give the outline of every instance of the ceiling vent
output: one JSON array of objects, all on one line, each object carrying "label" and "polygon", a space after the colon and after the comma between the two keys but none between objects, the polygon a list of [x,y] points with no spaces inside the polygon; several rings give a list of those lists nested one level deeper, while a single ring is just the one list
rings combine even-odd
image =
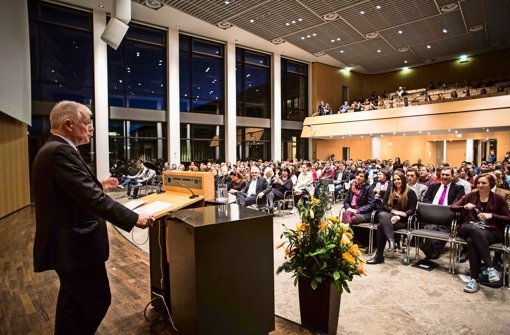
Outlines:
[{"label": "ceiling vent", "polygon": [[376,32],[370,32],[372,33],[368,33],[364,36],[368,39],[373,39],[378,37],[380,35]]},{"label": "ceiling vent", "polygon": [[145,0],[143,4],[144,5],[152,9],[156,10],[160,9],[163,5],[161,0]]},{"label": "ceiling vent", "polygon": [[322,51],[319,51],[312,54],[317,57],[323,56],[326,54]]},{"label": "ceiling vent", "polygon": [[323,17],[324,20],[327,21],[332,21],[338,18],[338,14],[333,12],[334,13],[325,14]]},{"label": "ceiling vent", "polygon": [[477,26],[473,26],[469,28],[469,31],[472,32],[476,32],[484,30],[484,25],[475,25]]},{"label": "ceiling vent", "polygon": [[440,8],[441,12],[446,13],[451,12],[458,9],[459,5],[456,3],[453,3],[445,5]]},{"label": "ceiling vent", "polygon": [[410,49],[407,47],[402,47],[397,49],[399,53],[400,52],[406,52]]},{"label": "ceiling vent", "polygon": [[228,29],[232,27],[232,24],[229,23],[225,21],[222,21],[217,24],[218,27],[222,29]]},{"label": "ceiling vent", "polygon": [[284,43],[285,41],[281,38],[276,38],[270,41],[272,42],[272,43],[277,45],[280,44]]}]

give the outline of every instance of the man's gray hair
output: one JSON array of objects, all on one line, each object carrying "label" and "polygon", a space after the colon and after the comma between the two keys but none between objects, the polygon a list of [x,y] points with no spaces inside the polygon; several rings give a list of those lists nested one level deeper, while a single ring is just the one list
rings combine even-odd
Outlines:
[{"label": "man's gray hair", "polygon": [[65,101],[58,102],[53,108],[50,114],[50,125],[52,129],[61,129],[66,118],[70,118],[77,121],[80,119],[80,113],[87,114],[92,114],[88,107],[79,103],[71,101],[63,100]]}]

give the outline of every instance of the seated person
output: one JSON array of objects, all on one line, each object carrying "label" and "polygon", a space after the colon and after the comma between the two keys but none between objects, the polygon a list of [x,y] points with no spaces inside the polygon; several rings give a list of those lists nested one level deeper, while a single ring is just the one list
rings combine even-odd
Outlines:
[{"label": "seated person", "polygon": [[270,208],[274,208],[274,202],[280,200],[284,199],[285,192],[292,192],[293,185],[292,181],[290,177],[290,169],[286,167],[282,169],[281,177],[276,176],[271,186],[271,192],[267,193],[267,197]]},{"label": "seated person", "polygon": [[350,106],[347,101],[344,101],[344,104],[339,107],[338,112],[339,113],[347,113],[349,111],[350,107]]},{"label": "seated person", "polygon": [[411,167],[406,170],[406,175],[408,186],[415,191],[416,194],[418,199],[418,202],[422,202],[425,194],[428,188],[425,184],[418,183],[418,171],[415,167]]},{"label": "seated person", "polygon": [[266,195],[271,189],[268,185],[267,180],[260,176],[260,171],[258,167],[252,165],[250,172],[251,178],[246,185],[243,190],[236,193],[238,201],[241,206],[249,206],[253,204],[258,203],[260,208],[262,206],[262,202]]},{"label": "seated person", "polygon": [[144,165],[142,161],[140,164],[140,169],[137,174],[133,175],[129,175],[123,180],[121,184],[117,185],[117,187],[123,189],[127,186],[131,184],[136,184],[138,180],[139,179],[143,176],[147,169]]},{"label": "seated person", "polygon": [[296,203],[301,199],[304,199],[309,196],[313,195],[314,189],[312,171],[311,173],[312,164],[309,162],[304,162],[301,166],[301,172],[298,177],[296,184],[293,189],[294,194]]},{"label": "seated person", "polygon": [[345,167],[345,161],[342,160],[335,163],[336,167],[335,172],[333,183],[335,186],[335,199],[338,197],[339,193],[346,186],[344,186],[346,182],[349,182],[349,172]]},{"label": "seated person", "polygon": [[[473,293],[479,291],[479,277],[481,261],[487,266],[488,280],[492,283],[500,281],[500,275],[497,270],[492,267],[493,265],[490,254],[489,245],[496,243],[501,243],[503,240],[505,225],[510,223],[510,211],[504,198],[498,194],[490,191],[495,185],[495,180],[493,176],[487,173],[482,173],[476,177],[475,184],[477,189],[463,196],[461,199],[451,206],[452,210],[464,213],[464,218],[459,230],[459,236],[467,240],[468,255],[470,268],[471,279],[464,288],[464,292]],[[483,225],[478,224],[482,221]]]},{"label": "seated person", "polygon": [[389,186],[391,178],[391,174],[388,170],[384,169],[379,172],[377,182],[375,183],[373,189],[375,202],[374,200],[374,209],[382,209],[382,200]]},{"label": "seated person", "polygon": [[458,94],[455,90],[451,92],[450,97],[453,98],[458,98]]},{"label": "seated person", "polygon": [[344,210],[341,218],[343,223],[356,224],[370,221],[369,220],[374,206],[374,192],[368,182],[368,173],[365,171],[358,171],[355,178],[350,187],[344,200]]},{"label": "seated person", "polygon": [[229,184],[227,184],[227,188],[230,194],[234,194],[243,189],[246,185],[246,183],[243,176],[240,172],[234,172],[234,171],[230,173],[230,178],[231,180]]},{"label": "seated person", "polygon": [[383,199],[383,210],[378,213],[377,244],[377,252],[367,262],[367,264],[378,264],[384,262],[384,250],[388,240],[390,245],[389,251],[396,251],[396,245],[394,237],[394,230],[402,229],[407,227],[407,221],[409,216],[415,213],[417,202],[417,198],[415,192],[408,188],[404,174],[399,171],[395,171],[393,177],[393,182],[391,187],[386,193]]},{"label": "seated person", "polygon": [[[423,201],[424,203],[428,203],[447,206],[452,204],[459,200],[465,194],[463,186],[455,184],[453,181],[453,169],[450,167],[443,167],[440,171],[440,182],[430,186],[424,196]],[[420,243],[419,247],[429,259],[437,259],[444,250],[446,242],[437,240],[425,239],[424,243]],[[430,224],[424,227],[426,229],[440,231],[449,231],[450,227],[440,226]]]},{"label": "seated person", "polygon": [[[147,162],[144,164],[146,168],[145,171],[140,179],[137,179],[136,183],[130,183],[128,186],[127,197],[128,195],[129,199],[137,198],[139,189],[142,186],[147,184],[156,175],[156,171],[153,169],[149,168],[149,164],[152,164]],[[131,196],[131,190],[133,190],[133,194]]]},{"label": "seated person", "polygon": [[220,175],[216,175],[215,178],[215,189],[217,189],[219,185],[223,185],[226,184],[228,189],[231,182],[230,174],[229,173],[228,168],[226,165],[222,165],[220,169]]}]

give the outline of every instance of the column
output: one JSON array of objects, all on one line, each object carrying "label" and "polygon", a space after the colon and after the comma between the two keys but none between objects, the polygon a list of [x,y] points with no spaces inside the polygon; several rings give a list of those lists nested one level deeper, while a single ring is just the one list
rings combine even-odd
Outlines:
[{"label": "column", "polygon": [[377,136],[373,136],[372,139],[372,159],[379,158],[380,160],[381,156],[381,138]]},{"label": "column", "polygon": [[281,89],[281,56],[278,54],[273,54],[273,61],[272,72],[273,92],[272,109],[273,111],[271,121],[271,156],[272,160],[277,161],[281,161],[281,149],[282,137],[281,133],[282,121],[281,112],[282,114]]},{"label": "column", "polygon": [[102,180],[109,175],[109,124],[108,101],[108,77],[107,54],[107,44],[100,39],[100,37],[106,26],[106,12],[98,10],[93,10],[93,33],[94,73],[94,119],[95,137],[96,147],[91,149],[96,151],[96,174],[98,179]]},{"label": "column", "polygon": [[181,161],[180,142],[180,98],[179,75],[179,31],[173,28],[169,28],[167,37],[168,81],[167,89],[168,101],[168,107],[166,112],[168,148],[168,161],[172,164],[174,163],[179,165]]},{"label": "column", "polygon": [[227,162],[236,163],[236,145],[237,140],[236,135],[237,132],[236,113],[236,47],[235,43],[229,42],[225,45],[226,65],[226,81],[225,85],[226,89],[226,95],[225,93],[226,101],[224,122],[225,130],[225,161]]},{"label": "column", "polygon": [[466,142],[466,155],[465,160],[468,161],[473,161],[474,157],[473,158],[474,148],[474,140],[472,139],[467,139]]}]

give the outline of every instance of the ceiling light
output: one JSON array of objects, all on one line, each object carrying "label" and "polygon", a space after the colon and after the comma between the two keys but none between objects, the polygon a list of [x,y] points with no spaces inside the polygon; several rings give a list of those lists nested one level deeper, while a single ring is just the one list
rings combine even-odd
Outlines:
[{"label": "ceiling light", "polygon": [[373,32],[365,34],[365,37],[369,39],[373,39],[379,36],[380,35],[376,32]]},{"label": "ceiling light", "polygon": [[350,72],[352,68],[350,67],[345,67],[344,70],[349,72],[349,70]]},{"label": "ceiling light", "polygon": [[409,62],[406,60],[403,62],[406,64]]},{"label": "ceiling light", "polygon": [[476,32],[480,31],[484,29],[484,25],[475,25],[477,26],[473,26],[469,28],[469,31],[472,32]]},{"label": "ceiling light", "polygon": [[315,36],[318,34],[314,33],[311,35],[315,37]]},{"label": "ceiling light", "polygon": [[400,30],[399,29],[398,34],[403,34],[403,32],[404,31]]},{"label": "ceiling light", "polygon": [[299,23],[300,22],[304,20],[301,18],[298,19]]},{"label": "ceiling light", "polygon": [[401,69],[405,71],[409,70],[409,68],[410,67],[406,66]]},{"label": "ceiling light", "polygon": [[429,45],[425,46],[428,48],[426,49],[431,49],[431,46]]},{"label": "ceiling light", "polygon": [[305,38],[306,37],[301,37],[301,40],[304,40]]},{"label": "ceiling light", "polygon": [[326,54],[322,51],[318,51],[318,52],[313,53],[314,56],[319,57],[324,55]]},{"label": "ceiling light", "polygon": [[254,19],[250,19],[249,21],[250,23],[254,23],[256,21]]},{"label": "ceiling light", "polygon": [[281,44],[285,42],[282,38],[276,38],[270,41],[274,44]]},{"label": "ceiling light", "polygon": [[100,8],[104,8],[104,5],[101,4],[97,6]]},{"label": "ceiling light", "polygon": [[324,20],[327,21],[331,21],[336,19],[337,17],[338,19],[338,14],[336,13],[328,13],[330,14],[325,14],[323,17]]},{"label": "ceiling light", "polygon": [[288,26],[291,24],[287,22],[285,25]]},{"label": "ceiling light", "polygon": [[447,33],[447,29],[443,29],[442,31],[443,33]]},{"label": "ceiling light", "polygon": [[379,49],[376,51],[379,53],[381,53],[381,50]]},{"label": "ceiling light", "polygon": [[461,55],[460,58],[460,60],[466,60],[468,56],[466,55]]},{"label": "ceiling light", "polygon": [[297,22],[294,20],[293,19],[292,24],[295,24]]},{"label": "ceiling light", "polygon": [[163,0],[146,0],[144,3],[144,5],[152,9],[158,9],[162,7],[162,3],[160,2]]},{"label": "ceiling light", "polygon": [[459,7],[457,3],[453,3],[445,5],[440,8],[441,12],[445,12],[444,13],[453,11],[457,9]]},{"label": "ceiling light", "polygon": [[363,15],[366,13],[364,11],[360,11],[360,14]]},{"label": "ceiling light", "polygon": [[232,27],[232,23],[231,25],[230,23],[226,21],[222,21],[218,23],[217,26],[222,29],[227,29]]},{"label": "ceiling light", "polygon": [[340,50],[340,53],[344,53],[344,50]]},{"label": "ceiling light", "polygon": [[230,4],[230,1],[226,0],[228,1],[224,1],[224,2],[226,5]]},{"label": "ceiling light", "polygon": [[377,4],[376,9],[381,9],[381,7],[382,6],[378,5]]}]

